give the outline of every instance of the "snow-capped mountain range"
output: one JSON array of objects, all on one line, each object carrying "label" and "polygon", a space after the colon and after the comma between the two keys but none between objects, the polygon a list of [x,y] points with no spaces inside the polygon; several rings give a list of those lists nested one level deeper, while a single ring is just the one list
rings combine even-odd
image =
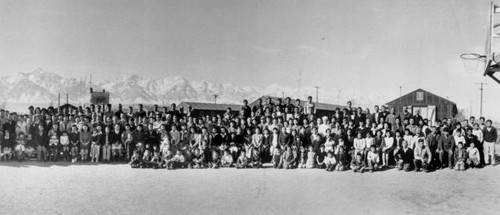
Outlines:
[{"label": "snow-capped mountain range", "polygon": [[[240,104],[243,99],[247,99],[251,102],[260,97],[266,95],[282,97],[282,95],[304,99],[311,95],[315,95],[314,87],[303,87],[300,92],[296,89],[282,87],[276,84],[265,87],[237,86],[229,83],[214,83],[196,80],[187,80],[179,76],[166,77],[161,79],[152,79],[137,75],[124,75],[115,80],[92,82],[92,88],[96,91],[105,90],[111,93],[111,103],[133,104],[137,103],[150,104],[157,104],[186,101],[213,102],[214,94],[218,94],[217,103],[231,103]],[[89,91],[90,85],[77,78],[71,77],[63,77],[39,68],[31,72],[0,77],[0,102],[9,104],[22,103],[42,104],[51,103],[57,104],[58,94],[61,93],[61,103],[65,102],[65,94],[69,94],[69,102],[77,105],[88,103],[90,99]],[[344,91],[340,94],[336,90],[329,92],[320,92],[320,102],[336,104],[344,104],[348,100],[352,100],[355,104],[365,106],[389,100],[384,96],[361,92]]]}]

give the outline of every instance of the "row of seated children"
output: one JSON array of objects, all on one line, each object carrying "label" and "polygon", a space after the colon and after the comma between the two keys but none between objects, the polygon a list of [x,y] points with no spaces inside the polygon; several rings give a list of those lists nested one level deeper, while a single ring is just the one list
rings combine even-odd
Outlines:
[{"label": "row of seated children", "polygon": [[0,138],[0,159],[7,162],[12,160],[23,161],[27,159],[36,158],[36,150],[32,147],[26,144],[27,141],[24,133],[21,132],[17,137],[11,135],[11,133],[7,130],[2,133],[0,131],[0,136],[3,138]]},{"label": "row of seated children", "polygon": [[236,167],[237,168],[262,168],[262,160],[258,149],[255,149],[247,151],[241,151],[236,159],[229,149],[224,150],[221,156],[218,150],[200,150],[199,148],[195,148],[192,153],[190,150],[169,150],[162,152],[165,155],[161,155],[160,151],[154,149],[150,150],[146,149],[142,157],[138,150],[135,150],[131,159],[130,164],[132,168],[156,168],[154,169],[163,168],[171,169],[194,168],[196,169],[207,168]]}]

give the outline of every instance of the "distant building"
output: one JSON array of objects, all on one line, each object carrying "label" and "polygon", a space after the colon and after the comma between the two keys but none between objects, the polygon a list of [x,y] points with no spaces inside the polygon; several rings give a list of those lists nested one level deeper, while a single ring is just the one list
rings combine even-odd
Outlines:
[{"label": "distant building", "polygon": [[411,113],[415,114],[420,110],[420,115],[424,118],[428,118],[429,120],[434,121],[438,119],[448,118],[452,118],[456,116],[458,112],[456,103],[453,102],[422,89],[420,88],[416,90],[387,103],[386,103],[389,108],[395,108],[396,113],[401,113],[405,105]]},{"label": "distant building", "polygon": [[[323,103],[319,103],[313,102],[316,106],[316,116],[320,117],[324,116],[328,116],[329,117],[333,114],[335,113],[335,109],[338,108],[341,110],[345,108],[347,108],[347,106],[332,104]],[[277,105],[278,99],[282,99],[282,104],[285,104],[286,100],[285,98],[276,97],[270,96],[263,96],[249,104],[250,108],[251,107],[258,105],[258,100],[260,99],[262,100],[262,104],[265,105],[268,98],[271,98],[272,102]],[[306,103],[307,99],[308,98],[303,98],[305,99],[299,99],[301,100],[300,105],[302,106]],[[295,105],[295,102],[296,98],[291,98],[291,102]]]},{"label": "distant building", "polygon": [[197,117],[208,115],[219,115],[217,114],[223,115],[226,111],[228,107],[232,109],[232,113],[236,116],[238,115],[242,105],[230,104],[215,104],[211,103],[191,102],[181,102],[177,107],[177,109],[183,109],[184,113],[186,113],[190,105],[192,109],[192,116]]}]

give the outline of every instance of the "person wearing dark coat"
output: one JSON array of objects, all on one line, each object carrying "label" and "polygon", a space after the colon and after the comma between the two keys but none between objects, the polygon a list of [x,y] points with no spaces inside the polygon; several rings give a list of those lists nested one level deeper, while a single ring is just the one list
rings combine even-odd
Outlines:
[{"label": "person wearing dark coat", "polygon": [[398,161],[397,165],[397,169],[399,170],[403,170],[407,172],[411,171],[414,158],[414,153],[412,149],[408,147],[408,143],[407,141],[403,141],[403,148],[397,152],[395,156],[397,161]]}]

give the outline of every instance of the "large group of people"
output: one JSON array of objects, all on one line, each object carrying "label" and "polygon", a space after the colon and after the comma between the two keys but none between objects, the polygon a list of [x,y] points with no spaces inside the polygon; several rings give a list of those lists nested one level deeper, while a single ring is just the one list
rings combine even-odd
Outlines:
[{"label": "large group of people", "polygon": [[498,135],[491,121],[481,117],[477,121],[474,117],[459,120],[452,118],[428,121],[417,112],[405,109],[399,112],[385,106],[376,106],[372,109],[354,108],[350,102],[343,108],[337,108],[330,116],[318,116],[312,97],[305,101],[286,99],[273,102],[271,97],[250,107],[245,99],[238,115],[229,108],[224,114],[199,116],[189,106],[186,110],[178,109],[174,103],[169,107],[154,106],[146,111],[141,104],[137,110],[130,106],[126,111],[120,103],[116,109],[111,104],[61,109],[52,107],[44,108],[30,106],[27,114],[18,114],[2,109],[0,113],[0,149],[2,161],[20,161],[24,160],[78,162],[119,162],[128,163],[134,168],[165,168],[170,169],[193,168],[257,168],[266,167],[287,169],[302,168],[316,168],[328,171],[340,171],[351,170],[356,172],[375,171],[393,168],[406,171],[430,171],[446,168],[462,171],[471,168],[481,167],[495,163],[495,145]]}]

